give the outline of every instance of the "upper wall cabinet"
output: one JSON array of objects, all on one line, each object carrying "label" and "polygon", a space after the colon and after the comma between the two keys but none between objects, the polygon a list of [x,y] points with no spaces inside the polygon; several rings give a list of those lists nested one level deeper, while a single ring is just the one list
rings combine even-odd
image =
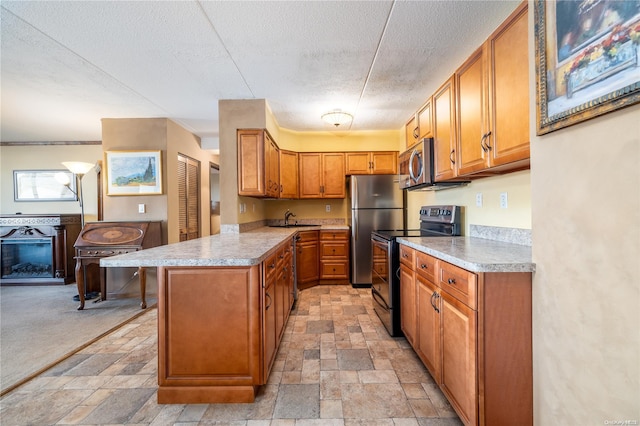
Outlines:
[{"label": "upper wall cabinet", "polygon": [[432,118],[432,107],[431,109],[432,100],[430,97],[412,118],[409,120],[405,126],[406,142],[406,147],[408,148],[412,146],[422,139],[424,138],[433,136]]},{"label": "upper wall cabinet", "polygon": [[237,131],[238,145],[238,195],[244,196],[278,198],[280,194],[279,157],[279,150],[275,142],[265,129],[241,129]]},{"label": "upper wall cabinet", "polygon": [[294,199],[298,198],[298,153],[284,150],[280,150],[280,198]]},{"label": "upper wall cabinet", "polygon": [[457,161],[458,175],[489,174],[498,173],[527,167],[529,163],[529,95],[528,38],[527,3],[525,1],[455,73],[457,134]]},{"label": "upper wall cabinet", "polygon": [[380,151],[378,152],[348,152],[345,154],[346,166],[346,175],[352,175],[381,174],[397,174],[398,158],[397,152],[393,151]]},{"label": "upper wall cabinet", "polygon": [[345,161],[345,157],[344,153],[299,153],[299,198],[345,198],[346,194]]},{"label": "upper wall cabinet", "polygon": [[434,161],[434,176],[436,181],[452,179],[457,176],[456,157],[456,141],[455,110],[454,106],[455,96],[455,84],[453,76],[434,93],[432,98],[433,112],[433,135],[435,140]]}]

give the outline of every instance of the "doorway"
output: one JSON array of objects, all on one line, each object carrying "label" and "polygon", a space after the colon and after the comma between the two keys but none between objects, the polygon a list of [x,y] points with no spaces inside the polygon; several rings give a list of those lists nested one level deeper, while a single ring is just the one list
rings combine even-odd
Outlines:
[{"label": "doorway", "polygon": [[210,203],[211,207],[210,218],[211,224],[210,222],[211,235],[218,234],[220,233],[220,190],[219,169],[219,165],[210,162]]}]

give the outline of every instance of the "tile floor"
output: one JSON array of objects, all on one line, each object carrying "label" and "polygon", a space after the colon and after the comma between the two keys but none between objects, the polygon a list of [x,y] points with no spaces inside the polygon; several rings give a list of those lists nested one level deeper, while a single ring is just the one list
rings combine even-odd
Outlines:
[{"label": "tile floor", "polygon": [[157,378],[157,311],[153,309],[0,399],[0,425],[121,425],[245,425],[249,426],[304,425],[368,426],[407,425],[461,425],[459,419],[405,339],[389,337],[372,308],[370,290],[341,286],[319,286],[302,291],[291,315],[267,385],[261,387],[254,404],[157,405],[156,400]]}]

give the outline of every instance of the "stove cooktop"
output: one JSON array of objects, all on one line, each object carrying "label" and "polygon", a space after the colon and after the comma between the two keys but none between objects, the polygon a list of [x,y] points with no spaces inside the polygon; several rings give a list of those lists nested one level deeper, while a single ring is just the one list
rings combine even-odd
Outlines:
[{"label": "stove cooktop", "polygon": [[399,237],[419,237],[423,235],[419,229],[411,229],[407,230],[377,230],[373,232],[384,237],[392,238]]}]

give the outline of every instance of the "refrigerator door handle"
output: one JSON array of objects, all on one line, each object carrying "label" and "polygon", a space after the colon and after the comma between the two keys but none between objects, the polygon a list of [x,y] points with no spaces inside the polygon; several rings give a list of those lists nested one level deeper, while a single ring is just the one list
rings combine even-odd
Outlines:
[{"label": "refrigerator door handle", "polygon": [[352,187],[351,185],[352,192],[351,196],[353,201],[352,208],[353,209],[358,209],[358,189],[357,178],[354,176],[351,177],[352,181]]},{"label": "refrigerator door handle", "polygon": [[358,223],[358,216],[357,214],[353,216],[354,224],[354,241],[357,241],[358,239],[358,232],[359,228]]}]

